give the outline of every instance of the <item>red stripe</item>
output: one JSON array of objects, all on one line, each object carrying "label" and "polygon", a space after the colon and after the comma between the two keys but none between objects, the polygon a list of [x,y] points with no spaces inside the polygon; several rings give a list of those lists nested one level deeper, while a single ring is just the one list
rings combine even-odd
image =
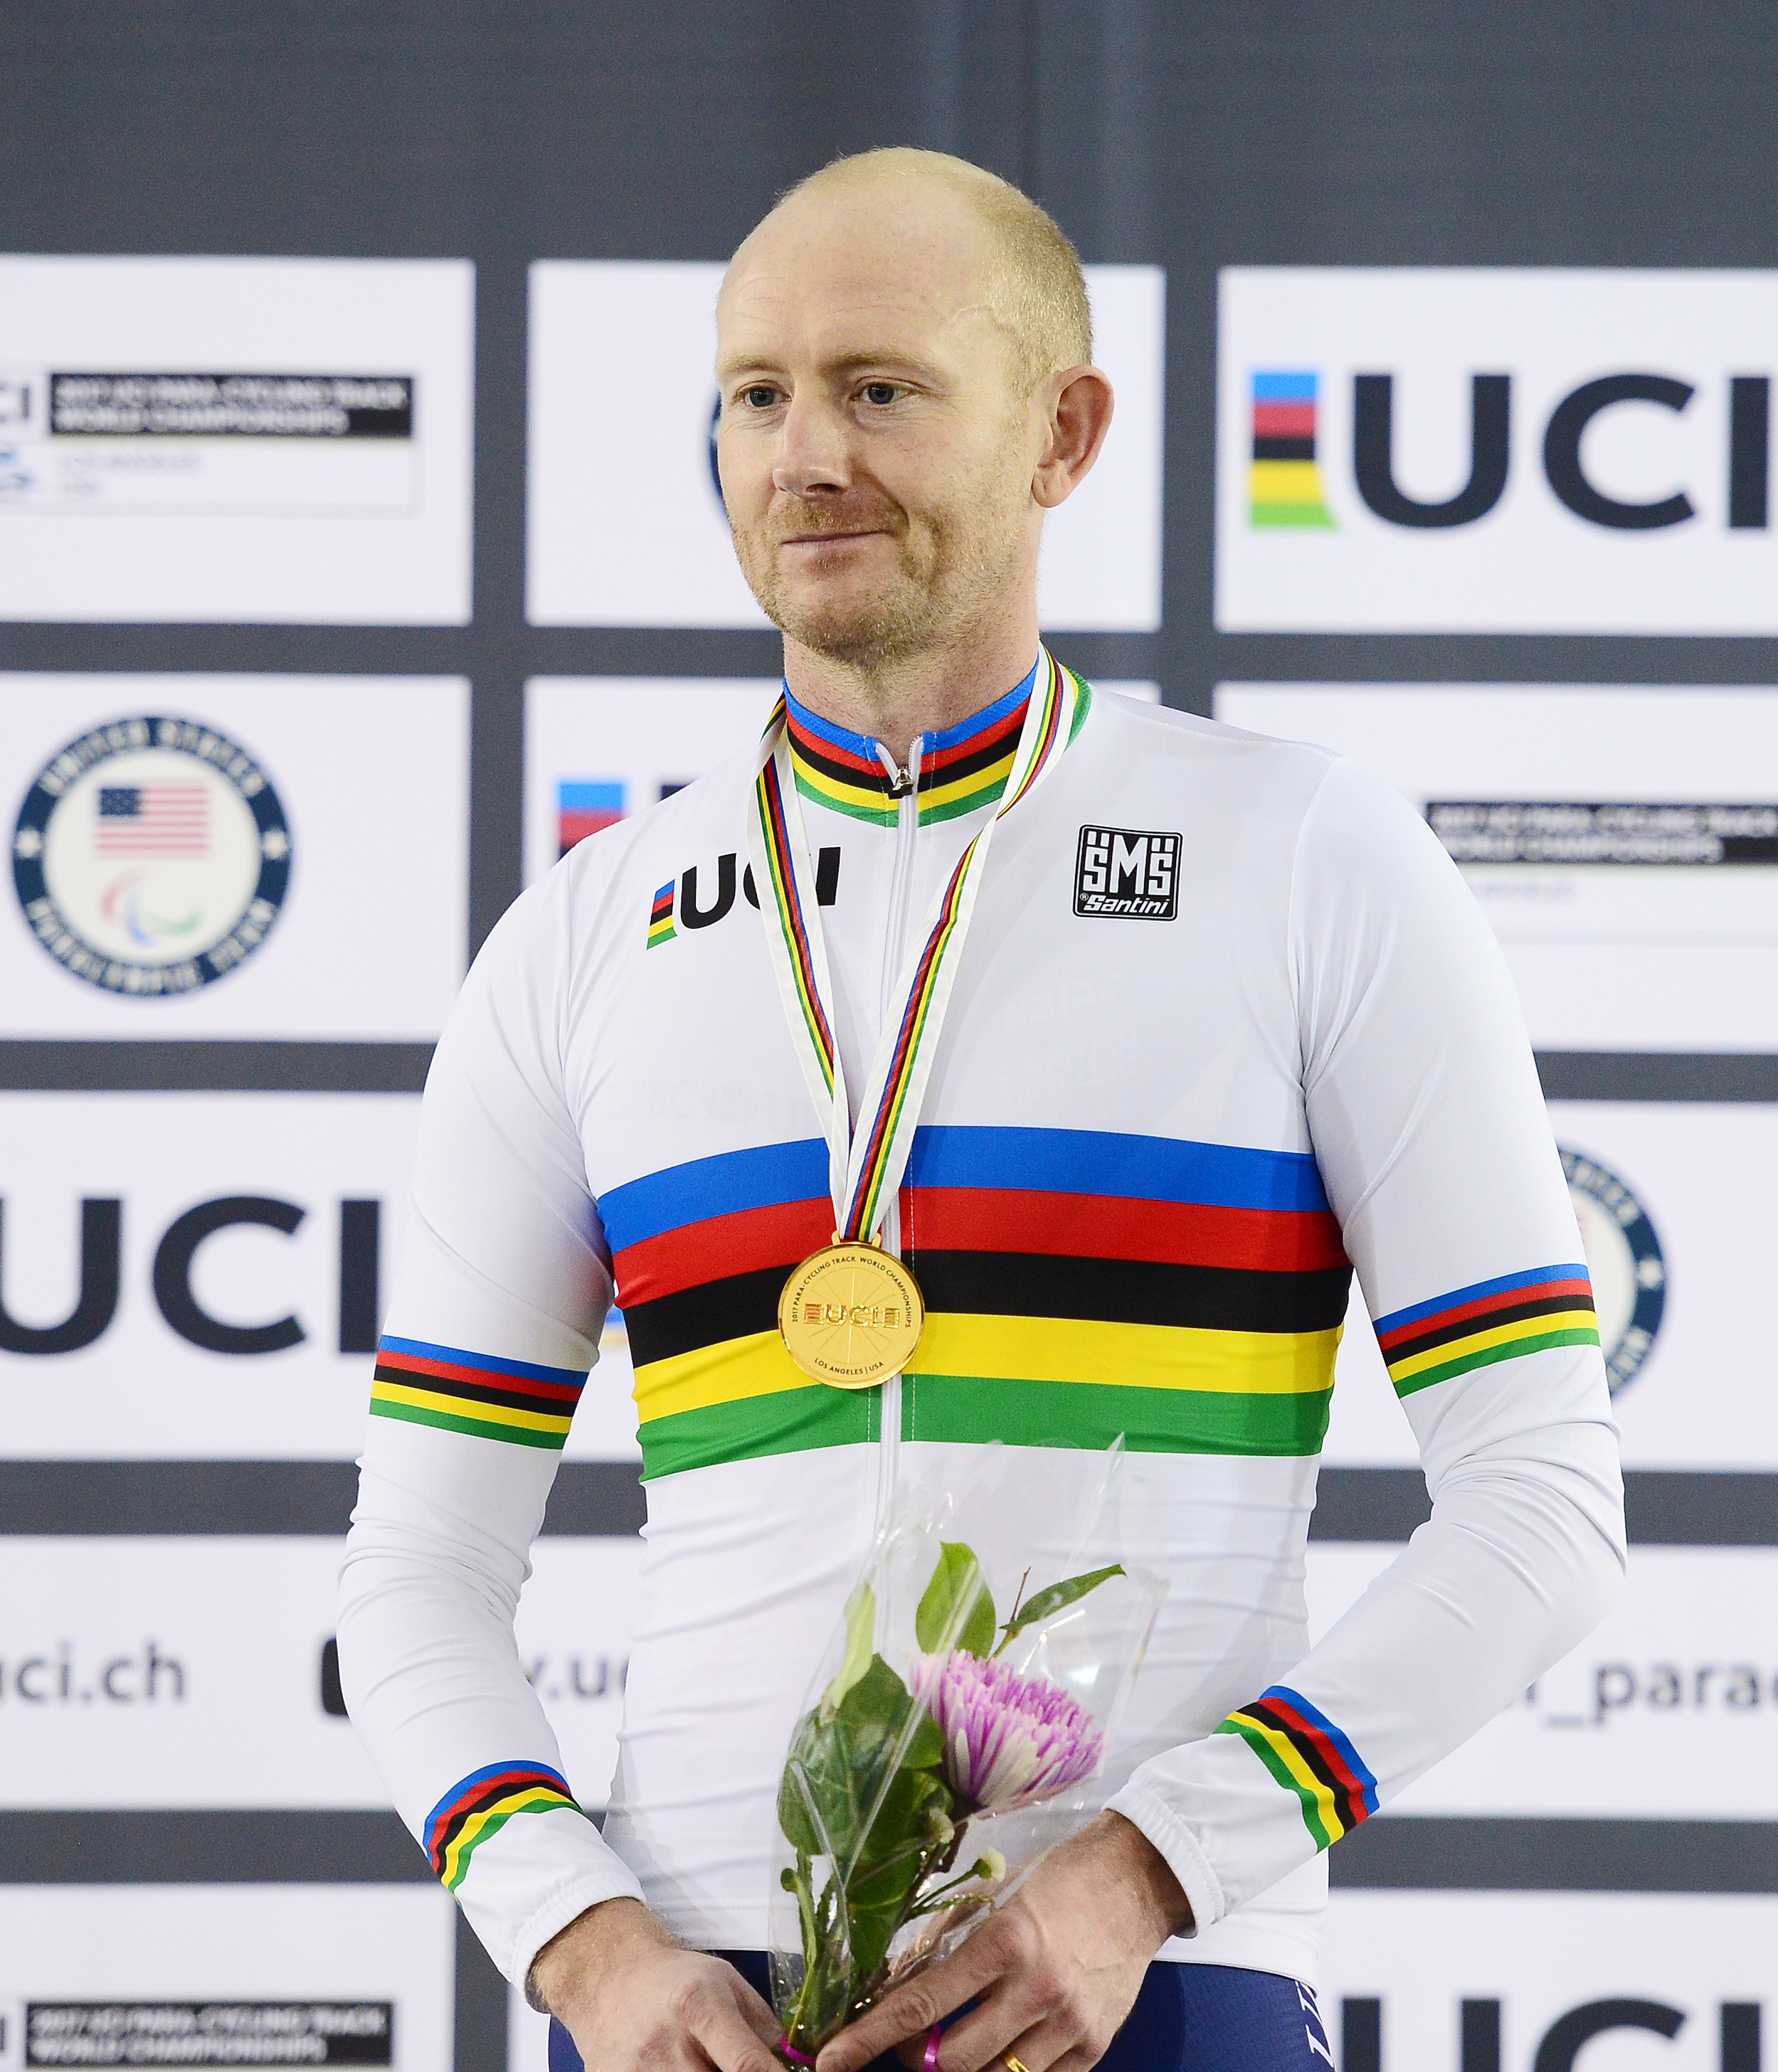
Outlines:
[{"label": "red stripe", "polygon": [[1315,437],[1316,428],[1316,405],[1312,402],[1262,402],[1253,405],[1253,431],[1257,436]]},{"label": "red stripe", "polygon": [[825,1197],[742,1211],[694,1222],[636,1243],[618,1252],[614,1259],[619,1302],[627,1307],[739,1274],[780,1267],[787,1270],[831,1240],[833,1217],[831,1200]]},{"label": "red stripe", "polygon": [[1386,1351],[1395,1345],[1459,1322],[1485,1318],[1488,1314],[1529,1301],[1561,1296],[1580,1296],[1591,1301],[1592,1291],[1590,1280],[1569,1279],[1525,1285],[1417,1319],[1379,1336],[1379,1345]]},{"label": "red stripe", "polygon": [[1325,1733],[1303,1718],[1294,1708],[1274,1696],[1266,1696],[1247,1709],[1263,1715],[1270,1713],[1294,1732],[1311,1742],[1327,1761],[1344,1790],[1349,1793],[1353,1802],[1352,1811],[1360,1820],[1368,1814],[1365,1798],[1367,1786],[1353,1773],[1336,1745]]},{"label": "red stripe", "polygon": [[1029,700],[1026,700],[995,729],[986,729],[928,758],[922,756],[922,776],[940,771],[961,758],[976,754],[998,742],[1015,746],[1018,731],[1023,726]]},{"label": "red stripe", "polygon": [[887,774],[879,763],[869,757],[861,755],[801,726],[787,709],[787,726],[794,746],[802,750],[806,758],[840,763],[870,777],[879,786],[884,782]]},{"label": "red stripe", "polygon": [[529,1395],[544,1402],[574,1405],[582,1393],[581,1386],[544,1382],[492,1371],[434,1361],[385,1350],[378,1354],[377,1367],[419,1376],[434,1376],[507,1392]]},{"label": "red stripe", "polygon": [[1274,1211],[1033,1190],[957,1188],[902,1190],[903,1240],[915,1249],[1024,1252],[1058,1256],[1118,1259],[1282,1272],[1311,1271],[1346,1264],[1337,1223],[1327,1211]]},{"label": "red stripe", "polygon": [[454,1819],[492,1796],[500,1796],[516,1785],[530,1778],[559,1790],[555,1780],[530,1767],[517,1767],[476,1783],[434,1818],[431,1832],[440,1837]]}]

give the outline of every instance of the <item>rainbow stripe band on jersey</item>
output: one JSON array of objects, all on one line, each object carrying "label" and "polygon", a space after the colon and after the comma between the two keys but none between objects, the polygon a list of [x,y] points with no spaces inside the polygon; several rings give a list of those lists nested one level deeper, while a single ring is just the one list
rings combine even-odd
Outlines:
[{"label": "rainbow stripe band on jersey", "polygon": [[565,1443],[586,1378],[585,1373],[470,1352],[463,1350],[385,1334],[380,1342],[370,1402],[371,1414],[512,1444],[558,1451]]},{"label": "rainbow stripe band on jersey", "polygon": [[1377,1782],[1345,1734],[1300,1694],[1283,1685],[1272,1685],[1258,1699],[1234,1712],[1213,1731],[1238,1737],[1246,1743],[1279,1784],[1298,1797],[1305,1826],[1319,1848],[1326,1848],[1377,1810]]},{"label": "rainbow stripe band on jersey", "polygon": [[1376,1320],[1377,1337],[1397,1394],[1403,1396],[1480,1367],[1554,1347],[1599,1344],[1589,1270],[1583,1263],[1554,1265],[1476,1283]]},{"label": "rainbow stripe band on jersey", "polygon": [[[924,737],[913,798],[922,828],[960,816],[998,800],[1010,774],[1030,691],[1023,682],[1002,698],[955,727]],[[796,789],[803,796],[836,812],[886,828],[895,824],[900,803],[891,776],[870,739],[823,719],[786,696],[787,733]]]},{"label": "rainbow stripe band on jersey", "polygon": [[467,1874],[473,1852],[515,1815],[564,1810],[580,1812],[564,1778],[549,1766],[533,1762],[492,1764],[474,1772],[449,1789],[426,1818],[421,1837],[434,1871],[449,1889],[455,1890]]},{"label": "rainbow stripe band on jersey", "polygon": [[656,891],[651,903],[647,942],[649,949],[675,939],[674,912],[676,881],[670,880]]},{"label": "rainbow stripe band on jersey", "polygon": [[[1311,1156],[1103,1132],[929,1126],[918,1131],[900,1198],[903,1254],[927,1296],[927,1331],[903,1376],[899,1432],[904,1440],[1102,1449],[1122,1433],[1131,1451],[1303,1457],[1319,1450],[1351,1272]],[[825,1239],[831,1221],[827,1146],[811,1138],[696,1160],[601,1192],[600,1209],[628,1326],[645,1477],[881,1438],[881,1399],[823,1388],[795,1367],[776,1330],[776,1305],[786,1272]]]}]

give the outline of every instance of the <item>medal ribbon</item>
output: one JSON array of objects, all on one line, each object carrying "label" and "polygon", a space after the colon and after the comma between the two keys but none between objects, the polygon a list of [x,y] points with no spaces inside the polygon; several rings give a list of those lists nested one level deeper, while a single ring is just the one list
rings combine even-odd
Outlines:
[{"label": "medal ribbon", "polygon": [[830,1148],[830,1176],[838,1241],[874,1242],[905,1169],[994,829],[1060,762],[1084,693],[1080,680],[1040,648],[1033,688],[1008,779],[995,815],[970,842],[931,907],[898,984],[899,1009],[887,1021],[866,1079],[857,1131],[853,1131],[841,1059],[825,1002],[833,998],[817,904],[805,894],[815,874],[791,761],[785,699],[780,695],[763,733],[747,841],[756,882],[771,890],[771,911],[762,899],[761,911],[789,1026]]}]

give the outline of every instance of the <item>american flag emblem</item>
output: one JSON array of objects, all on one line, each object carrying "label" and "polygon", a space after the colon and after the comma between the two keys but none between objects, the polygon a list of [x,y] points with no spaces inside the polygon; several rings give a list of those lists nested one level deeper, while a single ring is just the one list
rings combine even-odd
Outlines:
[{"label": "american flag emblem", "polygon": [[99,791],[95,848],[101,856],[135,857],[198,857],[205,854],[208,845],[208,790],[202,783],[163,782],[138,785],[102,787]]}]

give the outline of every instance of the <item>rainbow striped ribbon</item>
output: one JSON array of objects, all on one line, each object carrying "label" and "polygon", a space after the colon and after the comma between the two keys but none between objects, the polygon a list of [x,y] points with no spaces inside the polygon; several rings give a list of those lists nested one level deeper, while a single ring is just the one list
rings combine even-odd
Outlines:
[{"label": "rainbow striped ribbon", "polygon": [[930,911],[898,986],[899,1009],[887,1019],[866,1079],[857,1131],[852,1129],[843,1071],[825,1002],[833,997],[817,902],[805,891],[814,883],[813,864],[790,764],[784,701],[780,697],[763,734],[747,839],[756,882],[770,887],[772,900],[760,909],[791,1030],[828,1138],[838,1240],[879,1242],[886,1206],[893,1201],[904,1170],[994,829],[1056,766],[1068,743],[1085,688],[1044,650],[998,812],[969,843]]}]

